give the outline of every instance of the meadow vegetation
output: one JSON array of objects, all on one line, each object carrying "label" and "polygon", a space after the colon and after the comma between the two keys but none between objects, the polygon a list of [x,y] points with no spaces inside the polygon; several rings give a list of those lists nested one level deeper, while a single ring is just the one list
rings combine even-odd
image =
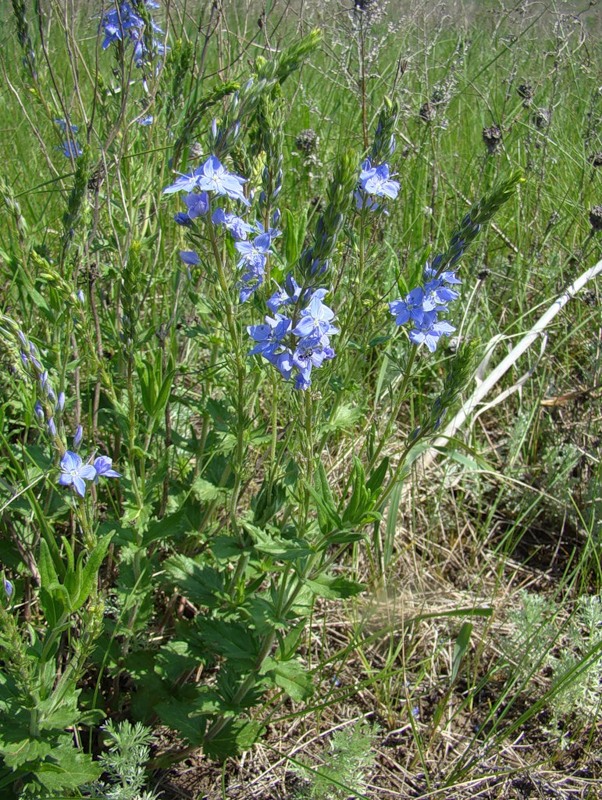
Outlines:
[{"label": "meadow vegetation", "polygon": [[250,799],[602,797],[602,428],[602,326],[599,279],[602,266],[602,54],[597,3],[348,0],[248,2],[14,0],[0,9],[0,574],[0,798]]}]

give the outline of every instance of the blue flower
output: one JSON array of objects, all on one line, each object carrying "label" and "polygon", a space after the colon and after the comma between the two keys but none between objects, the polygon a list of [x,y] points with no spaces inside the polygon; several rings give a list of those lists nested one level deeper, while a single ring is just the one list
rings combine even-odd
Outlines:
[{"label": "blue flower", "polygon": [[255,270],[262,273],[265,266],[271,243],[271,238],[269,234],[261,234],[251,241],[240,241],[235,243],[235,249],[240,253],[241,257],[237,265],[239,269],[245,267]]},{"label": "blue flower", "polygon": [[300,372],[296,378],[295,388],[306,390],[311,384],[311,380],[310,376],[313,367],[319,368],[325,360],[329,360],[335,357],[335,352],[329,345],[327,337],[323,337],[322,339],[312,342],[305,340],[301,340],[293,355],[293,363]]},{"label": "blue flower", "polygon": [[322,298],[327,292],[323,289],[318,289],[313,294],[307,307],[301,311],[301,315],[296,327],[291,331],[295,335],[301,337],[303,342],[309,346],[319,342],[326,342],[329,335],[339,333],[338,328],[331,324],[331,320],[334,319],[334,313],[329,307],[322,303]]},{"label": "blue flower", "polygon": [[435,351],[439,338],[443,335],[449,335],[456,330],[450,323],[445,320],[437,321],[436,312],[431,312],[430,316],[426,314],[421,323],[416,326],[409,334],[410,339],[415,345],[425,344],[431,353]]},{"label": "blue flower", "polygon": [[150,114],[138,119],[137,122],[140,126],[145,126],[143,127],[149,126],[153,124],[154,119],[153,115],[150,115]]},{"label": "blue flower", "polygon": [[188,214],[184,212],[177,212],[174,216],[174,221],[178,224],[184,226],[190,227],[192,225],[192,221]]},{"label": "blue flower", "polygon": [[75,159],[82,155],[83,151],[81,147],[76,141],[64,141],[63,145],[58,147],[66,158],[71,158]]},{"label": "blue flower", "polygon": [[395,321],[397,325],[403,325],[411,320],[421,324],[424,314],[434,310],[434,306],[429,301],[425,301],[424,291],[422,287],[416,287],[408,293],[404,299],[400,299],[390,302],[389,306],[391,313],[395,315]]},{"label": "blue flower", "polygon": [[98,456],[93,463],[93,467],[96,472],[95,482],[97,483],[98,477],[117,478],[122,477],[121,474],[112,468],[112,459],[107,456]]},{"label": "blue flower", "polygon": [[69,124],[63,119],[58,118],[53,121],[58,125],[64,135],[67,133],[67,129],[68,127],[73,134],[77,134],[79,129],[78,126]]},{"label": "blue flower", "polygon": [[162,191],[166,193],[172,193],[180,191],[192,192],[195,188],[201,191],[211,192],[219,196],[226,196],[241,201],[248,207],[251,202],[244,196],[243,189],[245,179],[230,172],[224,167],[216,156],[210,156],[205,163],[189,174],[181,175],[174,183]]},{"label": "blue flower", "polygon": [[[137,66],[142,66],[145,56],[148,52],[145,42],[145,20],[135,12],[129,2],[122,2],[115,8],[105,13],[101,21],[101,27],[104,31],[105,37],[102,44],[102,49],[105,50],[114,42],[130,41],[134,46],[133,58]],[[164,55],[165,48],[161,41],[153,39],[152,44],[154,51],[160,55]],[[148,9],[154,9],[160,7],[152,0],[143,0]],[[154,33],[163,34],[161,29],[151,18],[151,28]]]},{"label": "blue flower", "polygon": [[207,213],[210,206],[210,200],[207,192],[196,193],[194,192],[189,194],[183,199],[188,209],[187,214],[190,219],[194,219]]},{"label": "blue flower", "polygon": [[282,233],[280,230],[274,227],[271,227],[266,230],[264,226],[260,221],[255,221],[255,230],[260,234],[268,234],[272,240],[273,239],[279,237]]},{"label": "blue flower", "polygon": [[193,251],[179,251],[180,257],[185,264],[192,266],[196,266],[200,264],[201,260],[197,253]]},{"label": "blue flower", "polygon": [[3,582],[4,590],[6,595],[9,600],[12,596],[14,591],[14,587],[12,583],[7,579],[3,577]]},{"label": "blue flower", "polygon": [[293,276],[289,273],[285,281],[285,285],[284,289],[279,288],[267,301],[268,308],[274,313],[283,306],[290,305],[295,305],[299,300],[301,295],[302,289],[297,283]]},{"label": "blue flower", "polygon": [[461,285],[462,281],[457,276],[453,270],[444,271],[438,275],[438,269],[442,259],[442,255],[438,254],[431,264],[427,263],[424,270],[424,279],[427,281],[431,279],[437,279],[449,285]]},{"label": "blue flower", "polygon": [[77,427],[73,437],[73,446],[75,450],[77,450],[82,441],[83,437],[83,428],[80,423]]},{"label": "blue flower", "polygon": [[231,212],[226,212],[223,208],[219,207],[213,212],[212,221],[215,225],[222,225],[229,231],[236,240],[241,241],[246,240],[251,232],[253,232],[253,226],[246,222],[240,217]]},{"label": "blue flower", "polygon": [[86,488],[85,481],[94,481],[97,474],[96,469],[90,464],[83,464],[82,458],[74,452],[67,450],[61,459],[60,464],[61,474],[59,477],[58,483],[63,486],[73,486],[78,495],[84,497]]},{"label": "blue flower", "polygon": [[375,212],[379,210],[381,206],[378,202],[359,189],[354,192],[354,196],[356,203],[356,209],[360,211],[365,208],[367,210]]},{"label": "blue flower", "polygon": [[388,165],[384,164],[373,167],[369,159],[366,159],[362,165],[359,182],[360,189],[364,191],[366,194],[396,199],[399,191],[400,186],[399,182],[390,179],[390,171]]},{"label": "blue flower", "polygon": [[277,313],[274,318],[266,316],[265,323],[253,326],[248,326],[247,331],[257,344],[249,351],[248,355],[261,355],[276,367],[287,380],[290,376],[293,368],[291,351],[283,342],[290,330],[292,324],[290,318]]}]

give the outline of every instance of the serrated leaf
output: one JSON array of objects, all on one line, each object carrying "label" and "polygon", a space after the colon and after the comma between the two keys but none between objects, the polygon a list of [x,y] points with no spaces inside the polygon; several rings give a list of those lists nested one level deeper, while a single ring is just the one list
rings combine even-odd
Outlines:
[{"label": "serrated leaf", "polygon": [[256,636],[252,630],[242,623],[204,618],[198,620],[198,628],[201,639],[210,647],[211,652],[218,653],[232,662],[238,672],[244,672],[254,668],[259,654],[259,644]]},{"label": "serrated leaf", "polygon": [[44,759],[53,749],[53,744],[47,741],[27,737],[14,741],[6,741],[5,733],[0,740],[0,754],[2,754],[4,763],[10,769],[15,770],[29,763]]},{"label": "serrated leaf", "polygon": [[343,405],[339,405],[335,410],[328,421],[323,425],[322,430],[331,433],[340,430],[350,430],[356,422],[364,416],[363,410],[357,406]]},{"label": "serrated leaf", "polygon": [[177,536],[182,536],[195,530],[195,526],[188,515],[186,505],[173,513],[169,514],[158,520],[154,520],[148,525],[148,529],[144,535],[144,544],[148,545],[156,541],[166,539],[172,539]]},{"label": "serrated leaf", "polygon": [[54,748],[50,757],[36,768],[35,772],[39,780],[47,789],[55,791],[68,789],[75,790],[84,784],[90,783],[98,779],[102,773],[102,767],[97,763],[93,762],[91,756],[67,745],[63,745]]},{"label": "serrated leaf", "polygon": [[196,498],[202,502],[206,502],[207,503],[218,499],[224,496],[224,490],[219,488],[203,478],[199,477],[193,482],[191,489]]},{"label": "serrated leaf", "polygon": [[189,701],[180,701],[175,699],[159,703],[155,706],[155,710],[162,722],[170,728],[185,737],[190,744],[194,746],[198,746],[202,745],[206,727],[206,720],[201,715],[191,716],[191,713],[195,710],[193,704]]},{"label": "serrated leaf", "polygon": [[297,702],[301,702],[306,699],[312,694],[314,689],[311,677],[300,662],[295,659],[278,662],[271,658],[266,658],[262,667],[262,674],[270,675],[273,679],[275,684],[284,690],[291,699]]},{"label": "serrated leaf", "polygon": [[228,720],[216,736],[204,743],[204,751],[207,756],[218,759],[222,761],[228,758],[233,757],[252,747],[261,735],[264,726],[258,721],[238,719],[234,720]]},{"label": "serrated leaf", "polygon": [[223,592],[223,578],[218,572],[206,566],[202,566],[192,558],[179,554],[173,556],[164,562],[165,573],[191,602],[200,605],[211,607],[215,606],[220,596]]},{"label": "serrated leaf", "polygon": [[298,538],[288,540],[270,532],[257,527],[248,523],[243,523],[243,527],[251,535],[256,550],[283,561],[290,561],[306,557],[313,552],[306,542]]}]

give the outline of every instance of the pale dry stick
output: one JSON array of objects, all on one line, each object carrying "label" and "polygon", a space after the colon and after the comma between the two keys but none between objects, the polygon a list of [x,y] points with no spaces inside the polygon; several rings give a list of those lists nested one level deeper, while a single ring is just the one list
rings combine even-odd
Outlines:
[{"label": "pale dry stick", "polygon": [[[593,266],[580,275],[554,302],[495,369],[482,381],[473,394],[464,404],[433,444],[416,462],[419,469],[423,471],[434,461],[437,455],[437,449],[445,446],[470,416],[476,407],[505,374],[529,348],[539,336],[546,336],[546,330],[554,318],[571,299],[591,280],[602,273],[602,259]],[[402,497],[406,494],[411,484],[406,484],[402,493]],[[490,355],[488,351],[484,358],[489,361]]]}]

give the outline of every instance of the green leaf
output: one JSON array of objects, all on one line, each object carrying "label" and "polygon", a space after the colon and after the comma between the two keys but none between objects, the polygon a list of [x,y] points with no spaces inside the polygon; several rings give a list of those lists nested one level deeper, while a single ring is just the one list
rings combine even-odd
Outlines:
[{"label": "green leaf", "polygon": [[180,589],[185,596],[193,603],[204,606],[215,607],[224,591],[223,578],[218,572],[206,566],[202,566],[192,558],[179,554],[173,556],[164,562],[165,573]]},{"label": "green leaf", "polygon": [[25,738],[14,741],[6,741],[6,734],[3,733],[0,742],[0,754],[2,754],[5,766],[15,770],[29,763],[44,759],[53,749],[53,743],[41,739]]},{"label": "green leaf", "polygon": [[[72,611],[75,611],[82,607],[90,596],[98,578],[98,574],[108,548],[113,537],[113,533],[111,532],[98,541],[96,545],[88,557],[87,561],[81,573],[80,590],[76,600],[72,607]],[[78,560],[78,570],[82,567]]]},{"label": "green leaf", "polygon": [[330,418],[322,427],[322,432],[331,433],[341,430],[348,430],[352,428],[354,424],[364,416],[364,412],[360,407],[347,405],[341,405],[336,407]]},{"label": "green leaf", "polygon": [[322,462],[318,462],[316,466],[315,483],[315,488],[311,486],[307,487],[310,493],[316,502],[318,517],[318,523],[321,531],[325,534],[333,530],[343,528],[343,523],[338,514],[332,493],[329,485],[327,476]]},{"label": "green leaf", "polygon": [[225,499],[226,493],[223,488],[219,488],[210,482],[200,477],[193,482],[191,489],[196,498],[202,502],[207,503],[217,500],[221,498]]},{"label": "green leaf", "polygon": [[354,596],[364,591],[365,587],[361,584],[351,580],[341,577],[335,577],[324,573],[311,580],[306,578],[305,583],[316,596],[331,599],[343,599]]},{"label": "green leaf", "polygon": [[198,620],[198,630],[203,641],[209,648],[211,653],[217,653],[230,660],[238,673],[242,673],[253,669],[256,665],[259,653],[259,645],[255,633],[242,623],[204,618]]},{"label": "green leaf", "polygon": [[242,522],[244,529],[251,535],[256,550],[283,561],[293,561],[311,555],[313,551],[305,541],[298,538],[286,539],[268,531],[259,528],[247,522]]},{"label": "green leaf", "polygon": [[384,457],[376,469],[371,474],[369,479],[366,484],[366,488],[371,495],[375,494],[380,490],[388,472],[389,464],[389,457]]},{"label": "green leaf", "polygon": [[42,784],[48,789],[53,791],[69,789],[75,790],[84,784],[90,783],[98,779],[102,773],[102,767],[93,761],[90,755],[79,751],[69,745],[65,744],[54,748],[50,757],[35,769],[36,775]]},{"label": "green leaf", "polygon": [[168,401],[170,396],[174,378],[176,371],[174,370],[170,370],[165,377],[159,390],[153,410],[153,415],[157,418],[162,414]]},{"label": "green leaf", "polygon": [[167,539],[172,539],[177,536],[181,536],[195,531],[195,525],[189,516],[194,513],[187,502],[183,507],[159,520],[154,520],[149,523],[148,528],[144,536],[144,543],[146,546],[156,541]]},{"label": "green leaf", "polygon": [[359,526],[369,521],[368,515],[373,509],[374,503],[366,485],[365,471],[359,459],[354,458],[354,463],[351,478],[352,493],[347,506],[343,514],[343,522],[350,526]]},{"label": "green leaf", "polygon": [[454,646],[452,666],[450,681],[452,684],[456,681],[462,661],[468,649],[473,628],[472,623],[466,622],[462,625]]},{"label": "green leaf", "polygon": [[218,734],[204,744],[204,751],[207,756],[221,761],[238,755],[243,751],[252,747],[263,732],[263,725],[258,721],[238,719],[227,721]]},{"label": "green leaf", "polygon": [[188,700],[182,701],[174,699],[160,703],[155,706],[155,710],[162,722],[170,728],[185,737],[190,744],[194,746],[201,746],[206,728],[206,719],[200,715],[192,716],[197,710],[195,704]]},{"label": "green leaf", "polygon": [[311,677],[307,672],[299,661],[295,659],[279,662],[271,658],[267,658],[262,666],[261,672],[272,677],[276,685],[283,689],[292,700],[297,702],[301,702],[309,697],[313,692],[313,685]]},{"label": "green leaf", "polygon": [[60,582],[51,556],[50,551],[45,539],[41,539],[40,544],[40,554],[38,562],[38,567],[40,575],[41,586],[48,590],[55,584]]}]

